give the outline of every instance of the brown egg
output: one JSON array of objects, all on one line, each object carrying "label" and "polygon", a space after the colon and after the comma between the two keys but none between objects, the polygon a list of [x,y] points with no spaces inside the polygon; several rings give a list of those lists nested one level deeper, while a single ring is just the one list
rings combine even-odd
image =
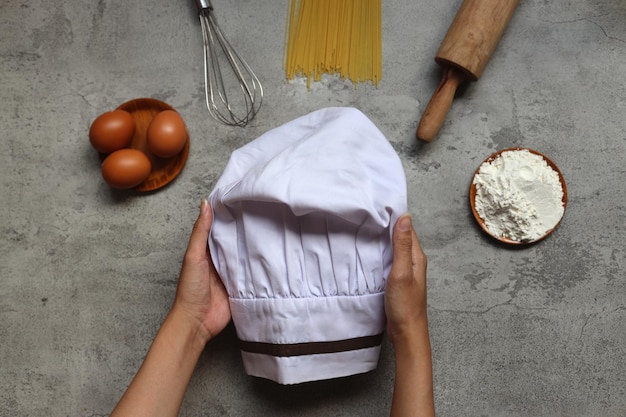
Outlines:
[{"label": "brown egg", "polygon": [[104,179],[111,187],[119,189],[128,189],[136,187],[145,181],[151,172],[151,163],[148,157],[142,152],[135,149],[129,148],[115,151],[108,156],[102,164],[102,174]]},{"label": "brown egg", "polygon": [[159,157],[164,158],[169,158],[178,154],[184,146],[187,139],[187,130],[184,122],[182,118],[176,111],[170,110],[163,110],[156,115],[149,125],[147,132],[147,142],[150,152]]},{"label": "brown egg", "polygon": [[104,153],[110,153],[128,146],[133,138],[136,129],[134,120],[131,114],[123,110],[118,109],[101,115],[95,119],[90,128],[89,136],[91,145],[99,152]]}]

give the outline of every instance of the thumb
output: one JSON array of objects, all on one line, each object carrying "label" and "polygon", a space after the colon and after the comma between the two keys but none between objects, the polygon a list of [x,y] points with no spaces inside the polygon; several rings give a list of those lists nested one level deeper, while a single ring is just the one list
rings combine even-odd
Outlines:
[{"label": "thumb", "polygon": [[201,203],[199,215],[193,227],[191,234],[187,251],[187,256],[193,259],[202,260],[206,258],[206,250],[208,242],[208,237],[212,222],[212,211],[210,206],[206,199],[203,199]]},{"label": "thumb", "polygon": [[410,278],[411,269],[413,264],[412,256],[413,240],[412,219],[409,214],[403,214],[397,221],[394,227],[392,243],[393,247],[393,262],[390,277],[392,279],[402,279],[407,274],[406,278]]}]

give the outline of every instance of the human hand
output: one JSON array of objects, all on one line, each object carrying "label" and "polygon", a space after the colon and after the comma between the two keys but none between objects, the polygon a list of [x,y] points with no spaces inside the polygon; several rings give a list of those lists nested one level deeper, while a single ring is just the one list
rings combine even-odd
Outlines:
[{"label": "human hand", "polygon": [[387,333],[394,346],[396,362],[396,375],[390,417],[435,417],[432,370],[432,361],[428,328],[426,286],[427,259],[420,245],[408,214],[400,217],[394,226],[393,237],[393,264],[387,281],[385,293],[385,310],[387,317]]},{"label": "human hand", "polygon": [[213,265],[207,245],[208,237],[212,222],[212,211],[207,201],[203,199],[199,216],[194,225],[181,269],[175,300],[169,313],[158,332],[137,374],[113,411],[111,416],[174,416],[179,414],[184,395],[198,360],[207,342],[221,331],[229,323],[231,316],[227,293]]},{"label": "human hand", "polygon": [[196,325],[205,343],[224,329],[229,322],[231,318],[228,296],[224,286],[212,262],[207,244],[209,233],[213,219],[211,208],[207,201],[203,199],[201,204],[199,216],[194,225],[184,259],[180,275],[175,299],[172,310],[180,310]]},{"label": "human hand", "polygon": [[404,215],[399,218],[394,227],[393,234],[393,264],[386,284],[385,295],[385,311],[387,318],[387,332],[391,342],[397,347],[398,344],[407,344],[411,346],[423,333],[424,329],[428,327],[426,284],[427,258],[422,249],[416,234],[412,226],[411,217],[408,215]]}]

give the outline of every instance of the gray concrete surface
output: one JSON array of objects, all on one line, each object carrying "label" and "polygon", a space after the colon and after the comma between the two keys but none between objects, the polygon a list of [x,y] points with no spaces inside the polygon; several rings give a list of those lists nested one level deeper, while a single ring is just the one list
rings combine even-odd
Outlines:
[{"label": "gray concrete surface", "polygon": [[[173,298],[179,266],[201,197],[208,195],[232,151],[270,129],[303,114],[327,106],[357,106],[377,124],[401,156],[409,183],[409,202],[423,246],[429,257],[429,301],[437,409],[440,416],[626,416],[626,287],[624,269],[626,209],[624,158],[626,147],[626,5],[625,1],[589,0],[574,2],[522,1],[495,55],[480,80],[461,89],[437,141],[420,145],[413,136],[420,116],[440,78],[433,57],[461,1],[457,0],[384,2],[384,75],[378,89],[364,84],[357,88],[330,76],[308,89],[302,80],[286,83],[281,65],[287,1],[214,1],[219,22],[235,46],[257,70],[267,95],[259,117],[247,128],[228,128],[210,120],[203,104],[201,36],[192,0],[136,2],[101,0],[97,2],[0,0],[0,416],[107,416],[136,371]],[[349,379],[282,388],[244,375],[232,327],[207,346],[191,382],[181,416],[382,416],[388,414],[393,380],[393,356],[387,341],[377,371]],[[523,145],[548,154],[562,170],[568,185],[569,203],[562,225],[545,241],[519,251],[501,246],[479,231],[468,206],[469,179],[481,161],[496,149]],[[191,136],[191,153],[182,174],[165,189],[144,195],[110,190],[101,180],[98,157],[88,144],[88,128],[94,117],[138,96],[158,98],[174,106],[185,117]]]}]

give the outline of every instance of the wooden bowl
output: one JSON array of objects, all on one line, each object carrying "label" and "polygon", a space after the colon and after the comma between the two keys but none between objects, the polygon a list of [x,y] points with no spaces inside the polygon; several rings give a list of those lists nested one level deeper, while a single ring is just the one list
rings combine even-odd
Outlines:
[{"label": "wooden bowl", "polygon": [[169,105],[161,101],[150,98],[139,98],[127,102],[120,105],[117,109],[125,110],[131,114],[135,122],[136,130],[129,147],[140,150],[146,154],[152,163],[152,169],[150,174],[146,180],[133,190],[143,192],[153,191],[163,187],[175,179],[181,172],[187,160],[190,147],[190,140],[187,132],[186,141],[184,147],[176,156],[169,158],[160,158],[153,155],[149,150],[147,143],[147,133],[148,127],[155,116],[160,112],[164,110],[176,110]]},{"label": "wooden bowl", "polygon": [[535,243],[544,239],[552,233],[558,226],[562,218],[550,229],[537,239],[525,241],[518,241],[501,236],[497,236],[488,229],[484,221],[477,212],[475,207],[476,191],[474,180],[480,169],[483,164],[492,162],[494,160],[504,152],[526,150],[533,154],[541,156],[546,162],[558,175],[563,192],[562,203],[565,211],[567,204],[567,187],[563,175],[554,162],[540,152],[527,148],[508,148],[500,150],[492,154],[480,164],[473,175],[470,187],[470,206],[474,217],[481,228],[485,233],[501,242],[512,245],[527,245]]}]

